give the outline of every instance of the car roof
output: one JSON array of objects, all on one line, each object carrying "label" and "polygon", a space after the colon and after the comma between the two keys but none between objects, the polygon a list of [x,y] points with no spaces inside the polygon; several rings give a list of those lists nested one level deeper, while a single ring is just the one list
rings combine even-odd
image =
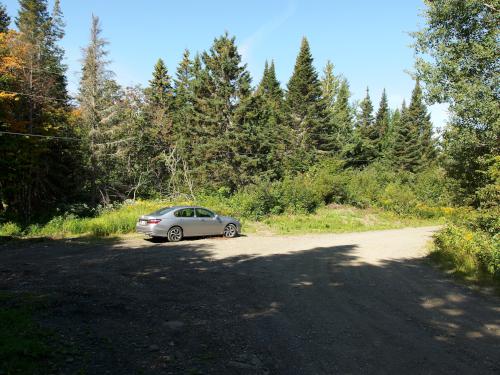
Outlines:
[{"label": "car roof", "polygon": [[206,209],[212,211],[209,209],[201,206],[187,205],[183,205],[181,206],[171,206],[172,209],[177,209],[175,210],[179,209],[192,208],[201,208]]}]

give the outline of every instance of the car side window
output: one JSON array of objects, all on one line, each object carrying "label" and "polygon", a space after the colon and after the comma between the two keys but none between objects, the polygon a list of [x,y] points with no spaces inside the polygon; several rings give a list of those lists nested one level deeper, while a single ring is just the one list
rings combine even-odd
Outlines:
[{"label": "car side window", "polygon": [[185,217],[189,218],[190,217],[194,217],[194,209],[192,208],[184,208],[186,209],[182,209],[175,212],[174,215],[177,217]]},{"label": "car side window", "polygon": [[196,208],[196,215],[197,217],[206,218],[211,218],[215,216],[215,214],[208,210],[201,208]]}]

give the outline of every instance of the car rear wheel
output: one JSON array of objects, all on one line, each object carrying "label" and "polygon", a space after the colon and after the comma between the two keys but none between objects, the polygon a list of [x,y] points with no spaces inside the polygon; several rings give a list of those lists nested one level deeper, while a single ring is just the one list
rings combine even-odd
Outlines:
[{"label": "car rear wheel", "polygon": [[170,228],[167,235],[169,242],[177,242],[181,240],[183,236],[182,228],[181,228],[177,226]]},{"label": "car rear wheel", "polygon": [[224,229],[223,235],[227,238],[232,238],[236,237],[237,233],[237,230],[235,225],[233,224],[228,224]]}]

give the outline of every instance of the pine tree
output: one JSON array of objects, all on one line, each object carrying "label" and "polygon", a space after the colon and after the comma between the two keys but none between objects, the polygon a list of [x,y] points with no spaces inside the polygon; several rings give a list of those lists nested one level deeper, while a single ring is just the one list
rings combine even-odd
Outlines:
[{"label": "pine tree", "polygon": [[[325,122],[324,103],[321,97],[321,87],[316,70],[313,65],[313,60],[307,39],[303,37],[300,50],[296,60],[293,74],[288,83],[286,97],[286,106],[291,128],[295,133],[295,147],[303,153],[316,149],[321,149],[321,135],[324,129]],[[305,153],[299,157],[304,160]]]},{"label": "pine tree", "polygon": [[385,89],[384,88],[381,98],[378,110],[375,119],[374,129],[377,134],[376,140],[377,144],[377,151],[378,157],[382,157],[387,155],[387,150],[389,147],[389,142],[390,112],[388,104],[387,97]]},{"label": "pine tree", "polygon": [[0,33],[8,31],[11,20],[8,14],[5,6],[1,3],[0,4]]}]

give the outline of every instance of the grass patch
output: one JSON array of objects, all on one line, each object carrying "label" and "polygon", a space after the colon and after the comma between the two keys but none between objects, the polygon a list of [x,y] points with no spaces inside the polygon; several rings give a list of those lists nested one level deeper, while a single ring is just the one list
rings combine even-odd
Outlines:
[{"label": "grass patch", "polygon": [[39,298],[31,296],[18,297],[4,292],[0,292],[0,374],[37,374],[50,373],[55,370],[56,354],[56,350],[52,345],[54,341],[54,334],[48,330],[41,328],[35,321],[33,317],[36,310],[42,308],[44,302]]},{"label": "grass patch", "polygon": [[321,207],[314,213],[283,213],[264,217],[257,219],[247,216],[244,211],[239,205],[229,199],[209,197],[203,197],[196,202],[182,201],[138,201],[131,203],[125,203],[118,207],[103,211],[98,217],[77,217],[73,215],[57,216],[44,225],[31,225],[23,230],[10,222],[0,227],[0,237],[11,238],[36,238],[94,237],[99,238],[125,234],[134,232],[137,218],[142,215],[166,206],[186,204],[196,204],[209,207],[219,214],[233,216],[241,220],[244,233],[267,233],[290,234],[315,233],[336,233],[401,228],[411,226],[433,225],[442,222],[440,218],[431,218],[427,219],[397,214],[380,208],[363,209],[347,206],[331,206]]},{"label": "grass patch", "polygon": [[315,214],[281,215],[269,217],[263,221],[273,232],[281,234],[329,233],[357,232],[374,230],[393,229],[414,226],[418,226],[435,225],[440,223],[440,219],[426,219],[410,217],[405,217],[389,212],[377,209],[359,209],[352,207],[339,206],[335,208],[325,207],[318,209]]}]

